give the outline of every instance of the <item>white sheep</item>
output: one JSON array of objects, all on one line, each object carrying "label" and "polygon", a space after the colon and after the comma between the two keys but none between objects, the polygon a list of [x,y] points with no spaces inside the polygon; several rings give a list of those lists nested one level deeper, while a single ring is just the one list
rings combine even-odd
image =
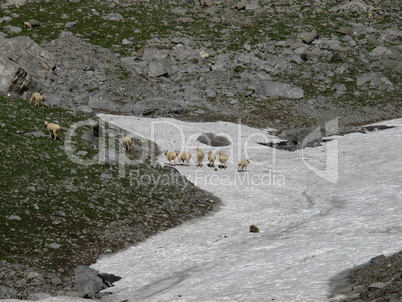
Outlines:
[{"label": "white sheep", "polygon": [[221,164],[222,169],[223,168],[226,168],[227,167],[228,157],[225,153],[221,152],[218,152],[217,155],[219,156],[219,160]]},{"label": "white sheep", "polygon": [[210,150],[208,154],[208,158],[209,166],[211,167],[215,167],[215,165],[216,155],[211,151]]},{"label": "white sheep", "polygon": [[175,160],[177,155],[176,152],[170,152],[167,150],[165,150],[163,151],[170,164],[172,165],[172,161],[173,161],[173,165],[175,165]]},{"label": "white sheep", "polygon": [[205,156],[204,152],[202,151],[200,147],[198,147],[196,148],[197,152],[197,166],[203,167],[202,166],[203,164],[202,163]]},{"label": "white sheep", "polygon": [[250,162],[250,160],[248,159],[241,159],[240,161],[239,159],[238,166],[238,170],[239,172],[246,171],[247,171],[247,167]]},{"label": "white sheep", "polygon": [[126,151],[130,152],[132,148],[132,138],[128,137],[123,137],[123,138],[122,142],[126,149]]},{"label": "white sheep", "polygon": [[57,138],[57,136],[60,132],[60,126],[58,124],[52,123],[48,123],[46,120],[45,122],[45,126],[48,130],[50,134],[50,138],[52,138],[52,133],[55,141]]},{"label": "white sheep", "polygon": [[32,29],[32,26],[30,22],[26,21],[25,23],[24,21],[24,27],[31,29]]},{"label": "white sheep", "polygon": [[179,161],[181,161],[184,166],[184,163],[186,163],[186,166],[189,166],[190,158],[191,160],[192,154],[190,152],[186,152],[180,153],[180,151],[176,151],[176,155]]},{"label": "white sheep", "polygon": [[45,98],[45,95],[42,95],[38,92],[34,92],[36,93],[33,93],[30,99],[31,100],[29,101],[34,103],[36,107],[40,107],[40,106],[42,102]]}]

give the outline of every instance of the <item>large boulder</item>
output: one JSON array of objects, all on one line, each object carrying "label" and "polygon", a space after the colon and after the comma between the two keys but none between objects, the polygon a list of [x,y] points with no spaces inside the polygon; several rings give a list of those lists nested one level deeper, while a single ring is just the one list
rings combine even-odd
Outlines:
[{"label": "large boulder", "polygon": [[226,137],[217,135],[212,133],[204,133],[198,137],[197,140],[198,141],[202,143],[210,146],[219,147],[227,146],[231,144],[231,143]]},{"label": "large boulder", "polygon": [[143,100],[136,103],[133,107],[132,113],[135,115],[152,116],[152,117],[161,116],[174,116],[183,114],[188,112],[189,109],[185,102],[181,100],[169,100],[169,101],[162,97],[155,97],[153,98],[148,98]]},{"label": "large boulder", "polygon": [[90,298],[94,298],[98,292],[104,288],[103,279],[98,275],[98,271],[87,266],[77,266],[75,270],[75,285],[81,297]]},{"label": "large boulder", "polygon": [[19,36],[14,38],[8,39],[0,36],[0,91],[5,92],[15,92],[19,94],[24,98],[29,97],[34,91],[41,91],[41,82],[45,80],[51,73],[56,64],[55,58],[47,51],[42,48],[31,39],[25,36]]},{"label": "large boulder", "polygon": [[164,60],[151,60],[153,61],[149,61],[146,67],[146,74],[150,77],[156,77],[167,76],[168,78],[171,68],[169,62],[170,61]]},{"label": "large boulder", "polygon": [[300,88],[296,86],[287,83],[277,82],[265,80],[260,82],[252,87],[251,87],[254,91],[256,95],[262,98],[273,97],[281,97],[293,99],[300,99],[304,97],[304,91]]}]

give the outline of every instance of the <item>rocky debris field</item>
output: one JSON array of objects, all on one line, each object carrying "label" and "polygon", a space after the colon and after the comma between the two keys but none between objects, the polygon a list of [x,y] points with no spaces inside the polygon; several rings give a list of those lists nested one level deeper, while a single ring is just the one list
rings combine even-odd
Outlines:
[{"label": "rocky debris field", "polygon": [[[333,291],[335,295],[343,294],[348,298],[335,300],[345,302],[360,301],[388,301],[393,302],[402,301],[402,252],[398,253],[387,257],[383,255],[378,256],[370,260],[368,263],[344,273],[340,274],[340,277],[343,281],[341,285],[334,286]],[[338,279],[338,276],[333,279]]]},{"label": "rocky debris field", "polygon": [[[27,4],[21,0],[17,6],[11,0],[6,2],[0,22],[3,26],[4,37],[0,44],[1,61],[7,71],[1,75],[2,90],[16,93],[27,99],[36,89],[47,95],[47,104],[90,111],[152,116],[167,116],[195,121],[225,120],[244,123],[258,127],[270,127],[281,130],[278,135],[291,137],[301,143],[293,129],[307,131],[332,119],[339,118],[340,128],[345,131],[353,130],[355,126],[401,116],[401,7],[400,1],[273,1],[172,1],[166,2],[142,1],[117,3],[106,1],[35,2]],[[21,27],[27,19],[38,25],[31,29]],[[9,29],[17,27],[22,30],[16,32]]]}]

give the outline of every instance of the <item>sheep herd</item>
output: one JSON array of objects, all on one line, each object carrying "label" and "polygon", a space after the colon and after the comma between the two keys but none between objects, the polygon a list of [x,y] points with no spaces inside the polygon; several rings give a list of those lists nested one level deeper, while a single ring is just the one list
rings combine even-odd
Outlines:
[{"label": "sheep herd", "polygon": [[[193,155],[189,152],[172,151],[164,150],[164,153],[170,165],[174,165],[179,164],[189,166],[190,164],[190,160]],[[215,153],[209,150],[208,155],[208,166],[216,170],[215,163],[217,156],[220,164],[218,166],[219,168],[226,169],[229,158],[225,153],[221,152]],[[197,147],[196,150],[197,151],[196,164],[197,167],[202,167],[205,155],[204,151],[199,147]],[[238,161],[238,172],[246,172],[248,165],[251,161],[248,159],[242,159]]]},{"label": "sheep herd", "polygon": [[[192,155],[190,152],[170,151],[164,149],[164,153],[170,165],[174,165],[179,164],[189,166]],[[217,156],[220,164],[218,168],[226,169],[229,157],[225,153],[221,152],[215,153],[209,150],[207,159],[208,161],[208,166],[216,170],[215,163]],[[56,140],[60,132],[61,127],[57,124],[45,121],[45,126],[50,134],[50,138]],[[40,107],[42,103],[46,96],[38,92],[34,92],[29,100],[29,101],[34,103],[35,107]],[[205,156],[204,151],[199,147],[197,147],[196,150],[197,151],[196,164],[197,167],[202,167]],[[128,153],[131,151],[133,142],[132,138],[126,136],[122,138],[122,143]],[[238,171],[240,172],[247,171],[248,164],[250,163],[250,159],[242,159],[238,161]],[[93,133],[95,137],[98,137],[101,130],[99,124],[93,125]]]}]

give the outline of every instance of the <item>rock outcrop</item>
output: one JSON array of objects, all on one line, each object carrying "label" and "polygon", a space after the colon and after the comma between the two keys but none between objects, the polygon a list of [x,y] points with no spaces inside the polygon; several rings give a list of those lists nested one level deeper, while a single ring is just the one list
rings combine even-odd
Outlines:
[{"label": "rock outcrop", "polygon": [[9,39],[0,36],[0,91],[19,93],[23,98],[28,98],[34,92],[43,90],[44,83],[52,72],[56,64],[56,60],[54,56],[44,49],[39,46],[31,39],[25,36],[21,36]]}]

